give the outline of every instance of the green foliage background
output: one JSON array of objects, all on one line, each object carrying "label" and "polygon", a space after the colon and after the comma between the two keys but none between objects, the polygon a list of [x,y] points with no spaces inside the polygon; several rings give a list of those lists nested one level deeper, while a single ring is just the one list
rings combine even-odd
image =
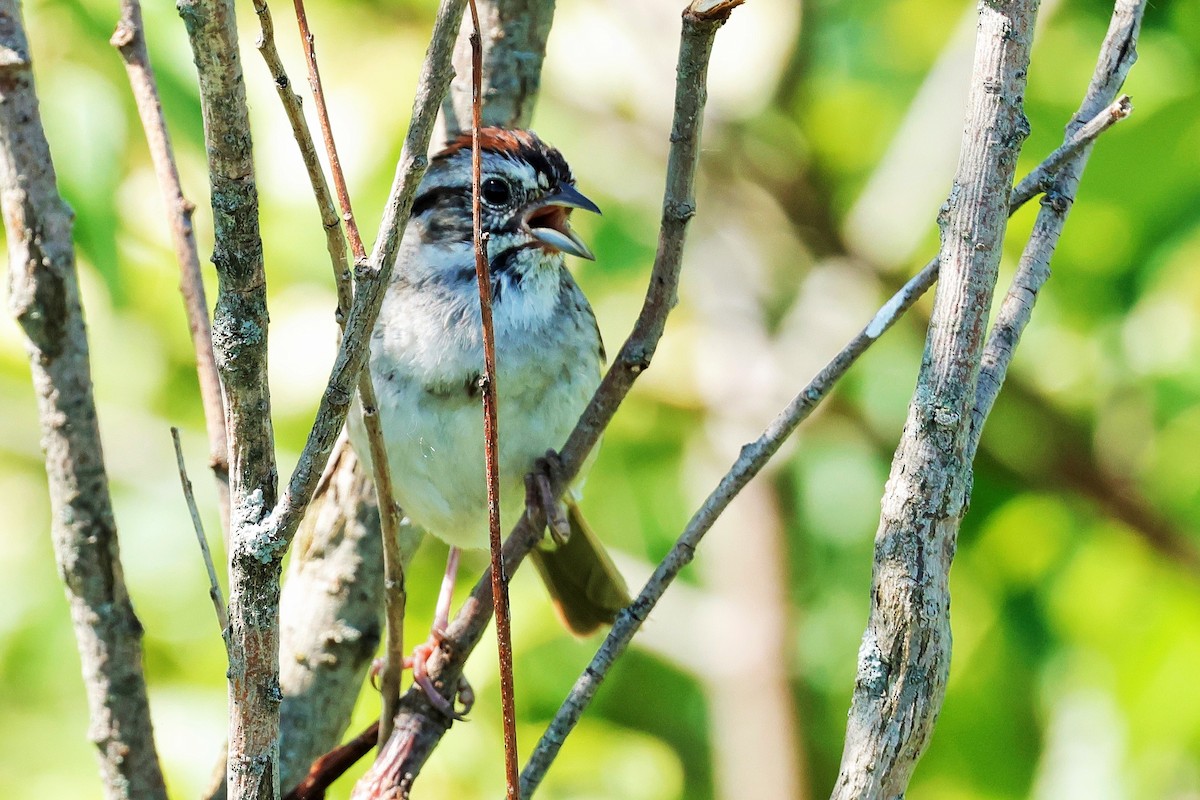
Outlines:
[{"label": "green foliage background", "polygon": [[[944,712],[909,793],[912,798],[1186,798],[1200,794],[1200,598],[1197,566],[1178,563],[1164,542],[1195,550],[1200,493],[1200,4],[1163,0],[1150,7],[1129,86],[1136,113],[1099,142],[1026,341],[986,434],[952,578],[955,655]],[[614,423],[589,482],[585,510],[637,576],[661,556],[727,464],[900,282],[936,251],[935,215],[954,171],[964,78],[921,103],[921,87],[974,28],[962,0],[754,1],[737,11],[718,39],[699,200],[680,301],[657,359]],[[876,346],[706,544],[681,588],[614,674],[545,785],[546,798],[781,797],[782,786],[721,788],[737,768],[726,740],[782,742],[799,778],[795,796],[826,795],[835,777],[864,618],[878,503],[919,361],[927,302]],[[174,795],[195,796],[204,784],[224,736],[224,660],[173,464],[168,426],[181,426],[210,534],[217,530],[193,366],[158,192],[119,57],[106,43],[118,16],[113,0],[37,0],[25,4],[44,116],[63,191],[73,208],[96,387],[129,587],[146,629],[146,666],[158,738]],[[561,148],[605,216],[578,223],[599,259],[578,269],[612,351],[630,327],[655,248],[680,4],[563,0],[534,128]],[[99,796],[73,639],[52,556],[35,408],[19,331],[7,317],[0,325],[0,751],[0,795],[11,798]],[[284,471],[298,453],[331,359],[333,294],[319,223],[267,73],[251,46],[256,30],[247,2],[242,36],[252,108],[272,313],[273,402]],[[312,1],[309,9],[361,226],[371,232],[390,180],[434,6],[431,0]],[[1057,145],[1090,75],[1111,8],[1098,0],[1045,3],[1026,97],[1032,128],[1022,172]],[[515,586],[519,731],[527,750],[599,642],[575,642],[559,628],[530,574]],[[205,256],[211,249],[198,99],[185,35],[170,3],[145,4],[151,51]],[[419,783],[419,797],[499,797],[501,753],[493,660],[482,650],[468,671],[481,698],[472,723],[454,727]],[[429,543],[412,570],[410,631],[430,617],[443,548]],[[782,707],[794,730],[768,730],[727,710],[729,692],[747,689]],[[293,29],[280,3],[276,22],[294,82],[304,84]],[[1034,214],[1028,208],[1012,222],[1004,267],[1009,275]],[[782,692],[754,683],[763,663],[783,677]],[[376,706],[365,692],[355,726],[367,723]],[[886,163],[908,170],[880,189]],[[917,124],[918,136],[898,145],[904,124]]]}]

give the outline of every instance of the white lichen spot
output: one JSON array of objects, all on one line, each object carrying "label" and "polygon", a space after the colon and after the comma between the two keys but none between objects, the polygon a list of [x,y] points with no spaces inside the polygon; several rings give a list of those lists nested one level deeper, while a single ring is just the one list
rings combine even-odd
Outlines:
[{"label": "white lichen spot", "polygon": [[877,339],[887,328],[896,317],[904,301],[904,293],[895,293],[877,313],[865,330],[866,335],[872,339]]}]

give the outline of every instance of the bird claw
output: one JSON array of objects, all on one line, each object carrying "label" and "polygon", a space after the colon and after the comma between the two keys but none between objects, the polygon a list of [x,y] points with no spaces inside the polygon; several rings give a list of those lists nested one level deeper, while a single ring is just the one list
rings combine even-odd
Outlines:
[{"label": "bird claw", "polygon": [[[434,628],[428,641],[414,648],[413,655],[405,659],[405,666],[412,669],[414,682],[419,686],[434,707],[451,719],[457,721],[465,720],[475,701],[474,693],[465,677],[460,675],[456,683],[454,694],[451,699],[447,699],[436,687],[427,670],[428,659],[441,644],[445,633]],[[461,712],[454,707],[456,699],[462,704]]]},{"label": "bird claw", "polygon": [[[412,655],[405,658],[403,662],[403,668],[413,670],[413,679],[436,709],[455,721],[463,721],[474,706],[475,694],[465,676],[459,675],[453,699],[449,700],[438,690],[428,672],[427,664],[434,651],[442,644],[446,635],[445,631],[433,628],[427,641],[415,648]],[[378,679],[385,665],[385,659],[375,658],[367,671],[372,688],[379,690]],[[455,701],[461,705],[461,711],[455,708]]]},{"label": "bird claw", "polygon": [[559,547],[564,545],[570,537],[570,525],[563,511],[563,507],[555,497],[552,488],[552,480],[556,481],[561,473],[561,463],[558,453],[553,450],[548,450],[545,456],[536,460],[532,471],[526,478],[526,501],[528,506],[539,508],[544,512],[548,529],[551,537]]}]

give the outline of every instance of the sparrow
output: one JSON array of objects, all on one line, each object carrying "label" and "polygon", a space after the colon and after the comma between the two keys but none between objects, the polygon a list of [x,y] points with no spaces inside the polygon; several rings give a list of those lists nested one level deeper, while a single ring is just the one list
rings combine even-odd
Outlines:
[{"label": "sparrow", "polygon": [[[433,635],[445,629],[459,548],[488,547],[488,518],[481,397],[482,337],[472,226],[471,137],[468,132],[433,157],[417,194],[372,338],[370,366],[397,502],[412,521],[452,547]],[[569,165],[560,153],[528,130],[481,129],[481,223],[490,270],[497,371],[498,451],[502,530],[511,530],[526,507],[526,475],[537,474],[546,487],[547,451],[564,443],[600,382],[605,355],[597,322],[588,301],[565,265],[566,254],[591,260],[595,257],[568,222],[573,209],[599,213],[599,208],[578,190]],[[566,492],[565,509],[546,508],[558,531],[531,555],[563,622],[573,632],[583,636],[611,621],[631,600],[624,580],[578,510],[581,478]],[[362,425],[350,425],[351,441],[364,461],[369,453]]]}]

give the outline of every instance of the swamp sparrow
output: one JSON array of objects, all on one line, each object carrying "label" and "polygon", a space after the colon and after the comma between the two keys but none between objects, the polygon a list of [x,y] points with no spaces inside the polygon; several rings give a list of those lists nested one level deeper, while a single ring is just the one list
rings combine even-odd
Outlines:
[{"label": "swamp sparrow", "polygon": [[[469,132],[433,158],[414,204],[371,343],[371,368],[397,501],[412,521],[451,545],[451,568],[457,564],[457,548],[487,548],[488,530],[480,382],[483,358],[472,227],[471,138]],[[567,221],[572,209],[600,210],[577,190],[563,155],[529,131],[486,128],[481,131],[481,217],[490,268],[496,348],[502,529],[508,532],[524,510],[526,474],[546,468],[540,457],[564,442],[599,383],[605,356],[597,324],[589,303],[566,268],[564,254],[595,258]],[[581,636],[610,621],[630,601],[625,583],[598,541],[579,515],[574,491],[567,492],[565,524],[557,508],[561,544],[536,548],[532,557],[565,623]],[[351,424],[351,438],[360,455],[369,452],[361,426]],[[447,623],[450,598],[444,593],[435,624],[435,636]]]}]

